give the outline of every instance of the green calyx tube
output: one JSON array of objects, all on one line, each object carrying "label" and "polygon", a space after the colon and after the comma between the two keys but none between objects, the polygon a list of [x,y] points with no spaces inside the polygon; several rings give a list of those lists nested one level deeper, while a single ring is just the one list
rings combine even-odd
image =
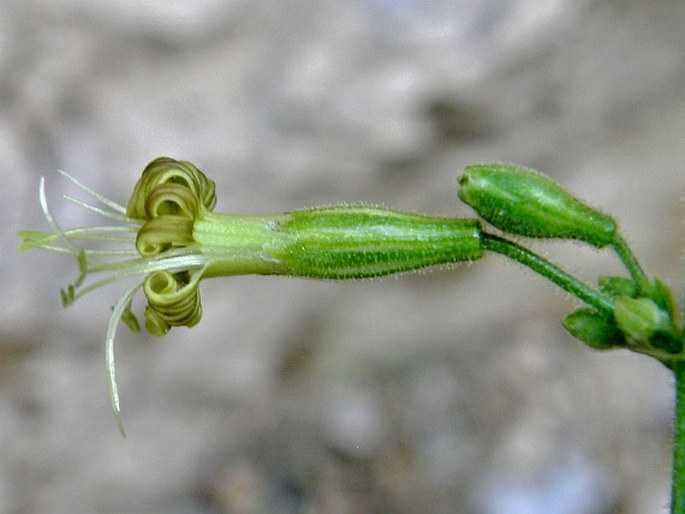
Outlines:
[{"label": "green calyx tube", "polygon": [[344,205],[339,206],[301,210],[289,213],[279,226],[279,233],[285,237],[269,248],[267,252],[284,264],[284,274],[326,279],[355,279],[375,277],[438,265],[480,259],[483,254],[479,221],[472,219],[459,219],[434,217],[365,205]]},{"label": "green calyx tube", "polygon": [[280,215],[254,216],[239,216],[214,213],[206,213],[195,221],[193,232],[194,245],[207,263],[203,276],[223,276],[248,273],[285,275],[338,280],[371,278],[433,266],[479,259],[483,254],[481,241],[480,224],[477,220],[433,217],[368,205],[342,205],[329,207],[300,210]]}]

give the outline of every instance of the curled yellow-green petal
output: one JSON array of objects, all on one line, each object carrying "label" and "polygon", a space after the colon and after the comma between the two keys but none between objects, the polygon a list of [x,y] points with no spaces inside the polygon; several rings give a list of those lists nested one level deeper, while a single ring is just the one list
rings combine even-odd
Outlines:
[{"label": "curled yellow-green petal", "polygon": [[147,197],[145,207],[147,213],[149,218],[155,218],[168,215],[182,216],[188,219],[192,220],[198,215],[198,197],[186,186],[173,183],[168,183],[155,187]]},{"label": "curled yellow-green petal", "polygon": [[136,248],[142,257],[148,257],[160,254],[172,248],[177,248],[189,246],[193,243],[192,231],[193,229],[193,221],[182,216],[172,215],[165,215],[160,217],[149,220],[138,232],[136,240]]},{"label": "curled yellow-green petal", "polygon": [[185,272],[173,273],[163,270],[152,272],[146,279],[143,286],[144,293],[149,305],[145,308],[146,327],[150,333],[160,336],[166,334],[172,326],[193,326],[199,322],[202,314],[200,294],[198,286],[202,274],[202,270],[193,273]]},{"label": "curled yellow-green petal", "polygon": [[148,196],[157,188],[163,185],[174,184],[180,185],[191,192],[196,201],[206,209],[211,211],[216,203],[215,184],[192,164],[186,161],[180,161],[166,157],[160,157],[148,164],[136,185],[128,203],[126,211],[127,216],[134,219],[149,219],[155,215],[148,210]]}]

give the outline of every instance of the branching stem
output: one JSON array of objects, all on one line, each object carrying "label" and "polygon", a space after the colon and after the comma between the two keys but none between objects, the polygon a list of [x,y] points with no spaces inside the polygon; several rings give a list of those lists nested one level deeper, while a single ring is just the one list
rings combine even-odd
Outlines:
[{"label": "branching stem", "polygon": [[594,308],[608,319],[613,317],[614,305],[611,300],[578,279],[537,254],[513,242],[493,234],[482,232],[482,242],[484,249],[498,253],[515,260],[551,281],[563,289]]}]

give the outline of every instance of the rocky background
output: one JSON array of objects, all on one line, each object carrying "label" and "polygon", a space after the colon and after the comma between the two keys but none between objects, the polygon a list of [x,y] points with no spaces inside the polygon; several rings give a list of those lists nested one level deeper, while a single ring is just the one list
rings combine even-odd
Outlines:
[{"label": "rocky background", "polygon": [[[121,439],[109,411],[103,365],[104,333],[120,285],[101,290],[63,311],[57,292],[78,274],[74,259],[40,252],[18,253],[17,229],[47,229],[37,198],[39,177],[46,176],[53,213],[65,227],[88,223],[93,218],[60,200],[60,194],[73,191],[55,170],[64,169],[107,196],[124,204],[144,165],[160,154],[190,160],[217,182],[220,211],[238,213],[280,212],[313,205],[361,201],[448,216],[471,215],[455,198],[456,180],[466,163],[507,160],[543,170],[581,197],[617,216],[647,269],[680,289],[682,276],[685,104],[685,3],[679,0],[553,0],[542,2],[519,0],[332,0],[310,1],[0,0],[0,238],[0,513],[145,513],[399,513],[570,514],[667,512],[672,395],[670,374],[657,363],[631,353],[593,353],[564,333],[558,321],[577,304],[535,275],[494,256],[472,265],[359,283],[318,282],[276,277],[239,277],[203,282],[204,321],[192,330],[177,329],[164,339],[119,331],[117,360],[128,439]],[[621,271],[612,255],[575,244],[547,243],[535,247],[584,278]]]}]

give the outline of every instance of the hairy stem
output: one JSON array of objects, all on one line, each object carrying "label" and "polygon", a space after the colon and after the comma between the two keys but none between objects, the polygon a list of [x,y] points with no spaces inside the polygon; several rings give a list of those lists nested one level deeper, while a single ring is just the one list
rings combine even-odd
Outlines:
[{"label": "hairy stem", "polygon": [[613,318],[614,305],[611,300],[547,260],[531,251],[513,242],[493,234],[482,232],[482,239],[483,249],[498,253],[515,260],[551,281],[560,287],[594,308],[608,319]]},{"label": "hairy stem", "polygon": [[640,291],[645,291],[649,285],[648,279],[640,264],[626,242],[621,236],[617,235],[613,245],[615,251],[629,272],[632,278],[637,285]]},{"label": "hairy stem", "polygon": [[675,413],[673,443],[672,481],[671,514],[685,514],[685,362],[681,361],[677,361],[673,366],[675,381]]}]

